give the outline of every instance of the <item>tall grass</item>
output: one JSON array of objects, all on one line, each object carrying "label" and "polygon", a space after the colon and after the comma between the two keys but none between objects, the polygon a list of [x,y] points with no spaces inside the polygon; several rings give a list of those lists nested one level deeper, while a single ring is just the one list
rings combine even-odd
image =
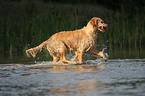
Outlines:
[{"label": "tall grass", "polygon": [[[114,12],[104,8],[104,7],[97,5],[77,5],[65,4],[49,3],[45,4],[41,2],[25,1],[20,3],[18,2],[12,2],[0,1],[0,8],[3,9],[0,13],[0,41],[1,39],[0,46],[0,56],[3,57],[7,56],[5,57],[21,56],[25,56],[25,50],[29,48],[37,46],[42,42],[47,39],[53,34],[60,31],[67,30],[73,30],[81,28],[86,25],[89,20],[93,17],[95,16],[100,17],[107,23],[109,23],[110,29],[109,27],[109,32],[105,33],[100,33],[98,39],[98,44],[105,44],[106,41],[109,41],[107,47],[108,45],[110,49],[118,48],[123,49],[142,48],[143,43],[145,40],[145,35],[144,31],[145,25],[145,17],[141,14],[136,14],[132,17],[131,18],[125,13],[123,8],[121,11]],[[49,55],[44,54],[48,57]]]}]

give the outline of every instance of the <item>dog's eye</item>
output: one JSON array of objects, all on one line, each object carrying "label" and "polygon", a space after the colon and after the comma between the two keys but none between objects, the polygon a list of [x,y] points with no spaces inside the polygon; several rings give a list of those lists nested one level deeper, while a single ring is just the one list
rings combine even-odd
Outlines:
[{"label": "dog's eye", "polygon": [[101,23],[104,23],[102,20]]}]

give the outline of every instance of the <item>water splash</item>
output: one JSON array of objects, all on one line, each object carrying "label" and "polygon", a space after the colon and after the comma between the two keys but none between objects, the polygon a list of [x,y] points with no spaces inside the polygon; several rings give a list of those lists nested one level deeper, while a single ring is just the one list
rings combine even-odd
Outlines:
[{"label": "water splash", "polygon": [[101,60],[103,59],[101,58],[94,60],[88,60],[84,62],[87,64],[100,64],[105,62]]},{"label": "water splash", "polygon": [[[66,56],[68,60],[73,61],[71,62],[75,62],[71,64],[65,64],[67,63],[64,64],[61,60],[56,63],[52,63],[52,61],[34,61],[33,63],[21,64],[0,64],[0,69],[12,69],[17,68],[30,67],[45,66],[50,66],[63,65],[61,66],[70,65],[78,64],[80,63],[75,60],[76,56],[75,54],[71,53],[72,54],[67,54],[67,56]],[[98,56],[94,55],[92,55],[85,53],[84,56],[86,58],[83,59],[84,61],[85,62],[81,65],[86,64],[100,64],[104,63],[103,59]],[[107,58],[108,60],[108,56],[109,57],[107,53],[104,53],[104,54]],[[96,57],[98,59],[92,60],[92,59],[92,57]],[[103,51],[107,48],[103,48],[102,52],[105,52]],[[90,58],[91,60],[89,60]]]}]

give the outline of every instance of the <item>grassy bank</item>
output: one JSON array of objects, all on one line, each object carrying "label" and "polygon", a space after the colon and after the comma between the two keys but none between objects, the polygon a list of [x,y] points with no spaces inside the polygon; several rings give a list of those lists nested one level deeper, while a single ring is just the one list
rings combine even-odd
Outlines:
[{"label": "grassy bank", "polygon": [[[94,16],[101,17],[105,22],[109,24],[110,28],[109,27],[109,32],[105,33],[100,32],[98,40],[98,45],[101,45],[98,49],[103,47],[103,43],[108,48],[113,51],[116,48],[123,49],[142,48],[143,43],[145,40],[145,32],[144,34],[145,26],[145,20],[144,13],[140,14],[135,14],[132,16],[130,16],[125,13],[125,9],[121,8],[123,9],[120,11],[112,11],[107,9],[102,6],[98,5],[88,5],[84,4],[76,5],[67,4],[49,3],[45,4],[42,2],[35,2],[31,1],[27,2],[28,1],[22,2],[12,2],[0,1],[0,41],[1,39],[0,46],[0,57],[4,57],[23,56],[25,56],[25,50],[29,48],[37,46],[42,42],[47,39],[53,34],[60,31],[67,30],[73,30],[81,28],[86,25],[89,20]],[[46,52],[45,55],[47,54]]]}]

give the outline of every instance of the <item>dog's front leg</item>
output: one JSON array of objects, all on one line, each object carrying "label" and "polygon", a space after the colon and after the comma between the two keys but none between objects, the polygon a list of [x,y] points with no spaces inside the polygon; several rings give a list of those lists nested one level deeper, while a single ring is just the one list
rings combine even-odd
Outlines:
[{"label": "dog's front leg", "polygon": [[76,53],[76,58],[75,58],[78,62],[80,64],[84,63],[83,62],[83,52],[78,51],[74,53]]},{"label": "dog's front leg", "polygon": [[106,63],[107,61],[107,59],[103,52],[101,52],[95,49],[95,47],[94,47],[90,49],[90,53],[96,55],[103,57],[103,59]]}]

